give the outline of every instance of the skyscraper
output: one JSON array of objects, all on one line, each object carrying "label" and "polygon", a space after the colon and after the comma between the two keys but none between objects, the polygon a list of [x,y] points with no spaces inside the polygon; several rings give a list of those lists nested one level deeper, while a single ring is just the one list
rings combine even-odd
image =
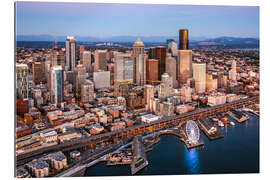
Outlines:
[{"label": "skyscraper", "polygon": [[154,97],[154,86],[148,84],[144,86],[144,89],[145,93],[144,91],[145,97],[145,104],[146,110],[150,110],[151,112],[152,106],[151,108],[152,104],[151,102]]},{"label": "skyscraper", "polygon": [[140,40],[138,39],[133,45],[132,57],[133,59],[133,78],[134,80],[132,81],[138,85],[142,85],[145,83],[146,75],[145,71],[146,67],[146,61],[147,57],[145,53],[144,55],[144,43]]},{"label": "skyscraper", "polygon": [[67,35],[66,44],[66,61],[65,66],[66,64],[66,70],[69,70],[74,71],[76,63],[76,41],[74,37],[68,36]]},{"label": "skyscraper", "polygon": [[173,86],[173,81],[171,76],[170,76],[166,73],[165,72],[162,76],[162,80],[160,85],[159,86],[158,93],[158,97],[162,99],[164,99],[173,95],[174,91]]},{"label": "skyscraper", "polygon": [[234,60],[232,61],[231,70],[229,72],[229,76],[230,80],[236,81],[236,73],[237,75],[236,70],[236,61]]},{"label": "skyscraper", "polygon": [[206,64],[204,63],[193,63],[193,77],[195,81],[195,91],[198,93],[204,93],[206,88]]},{"label": "skyscraper", "polygon": [[44,62],[34,62],[32,66],[33,80],[35,84],[38,84],[43,83],[43,85],[46,81],[45,69]]},{"label": "skyscraper", "polygon": [[82,63],[86,68],[86,72],[89,73],[92,71],[91,58],[91,52],[89,51],[83,51],[82,54]]},{"label": "skyscraper", "polygon": [[154,84],[156,84],[158,80],[158,60],[154,59],[147,59],[146,64],[146,79],[147,83]]},{"label": "skyscraper", "polygon": [[57,66],[60,65],[64,71],[65,67],[65,60],[64,53],[61,51],[54,51],[50,54],[51,62],[51,67]]},{"label": "skyscraper", "polygon": [[84,83],[86,79],[86,69],[84,65],[80,64],[75,68],[74,74],[75,73],[74,75],[75,79],[74,78],[75,86],[75,93],[77,98],[79,98],[81,94],[81,85],[84,84]]},{"label": "skyscraper", "polygon": [[188,29],[180,29],[179,32],[179,49],[181,50],[185,50],[189,49],[189,45],[188,34]]},{"label": "skyscraper", "polygon": [[94,71],[96,72],[100,70],[103,71],[107,71],[107,50],[96,50],[94,54]]},{"label": "skyscraper", "polygon": [[155,52],[154,59],[157,59],[158,61],[158,77],[160,81],[161,79],[162,74],[164,74],[166,69],[166,64],[165,60],[166,62],[166,57],[167,51],[166,47],[162,46],[159,46],[155,47]]},{"label": "skyscraper", "polygon": [[86,80],[81,86],[81,102],[83,103],[87,103],[93,101],[95,97],[94,88],[94,83],[91,81],[90,80]]},{"label": "skyscraper", "polygon": [[177,67],[176,58],[171,56],[171,53],[167,53],[166,62],[166,73],[170,74],[168,75],[172,77],[173,81],[173,87],[176,88],[178,86],[177,77],[176,71]]},{"label": "skyscraper", "polygon": [[187,50],[189,49],[188,30],[186,29],[180,29],[179,32],[179,42],[178,59],[177,66],[178,66],[177,70],[179,85],[181,86],[187,83],[188,78],[192,78],[192,50]]},{"label": "skyscraper", "polygon": [[51,76],[50,80],[51,86],[50,84],[51,92],[51,102],[54,104],[59,104],[63,101],[64,91],[64,79],[63,70],[61,66],[55,66],[51,68]]},{"label": "skyscraper", "polygon": [[167,49],[168,53],[171,53],[173,57],[175,57],[179,54],[177,52],[178,50],[178,49],[177,45],[173,39],[168,39],[167,42]]},{"label": "skyscraper", "polygon": [[28,66],[25,64],[16,64],[16,86],[17,94],[17,98],[22,99],[28,98],[28,93],[29,89],[28,84]]},{"label": "skyscraper", "polygon": [[133,82],[133,61],[131,55],[132,54],[129,54],[119,53],[115,55],[114,72],[114,79],[115,83],[120,81],[127,80],[131,82]]},{"label": "skyscraper", "polygon": [[179,85],[182,86],[184,84],[186,84],[188,79],[191,78],[192,78],[192,50],[178,50],[178,77]]}]

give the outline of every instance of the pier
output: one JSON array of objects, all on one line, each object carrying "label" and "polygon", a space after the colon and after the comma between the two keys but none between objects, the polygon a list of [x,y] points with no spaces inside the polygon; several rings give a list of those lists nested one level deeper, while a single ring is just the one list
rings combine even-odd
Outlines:
[{"label": "pier", "polygon": [[[225,137],[224,136],[216,127],[214,127],[213,122],[212,123],[209,119],[205,118],[207,119],[199,119],[198,118],[197,123],[199,127],[204,133],[208,138],[209,140],[213,140],[221,138]],[[211,127],[213,130],[213,126],[215,129],[212,131],[211,132]]]}]

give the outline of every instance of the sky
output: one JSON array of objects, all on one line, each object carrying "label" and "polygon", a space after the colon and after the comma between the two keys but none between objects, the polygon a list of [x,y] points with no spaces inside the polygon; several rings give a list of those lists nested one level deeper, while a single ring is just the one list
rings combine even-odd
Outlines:
[{"label": "sky", "polygon": [[205,37],[209,38],[222,36],[245,37],[250,37],[259,38],[259,7],[255,6],[220,6],[164,5],[142,4],[116,4],[94,3],[73,3],[51,2],[16,2],[15,8],[16,16],[16,35],[37,35],[68,36],[66,35],[77,36],[106,37],[119,36],[178,36],[178,29],[189,29],[190,36],[195,37]]}]

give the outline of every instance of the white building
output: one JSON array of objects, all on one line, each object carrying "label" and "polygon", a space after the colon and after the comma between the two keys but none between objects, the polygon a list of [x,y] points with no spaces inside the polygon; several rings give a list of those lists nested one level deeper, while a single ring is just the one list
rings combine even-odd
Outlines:
[{"label": "white building", "polygon": [[28,66],[25,64],[16,64],[16,84],[17,96],[18,98],[22,98],[23,99],[28,98],[29,87],[27,86],[29,86],[28,81]]},{"label": "white building", "polygon": [[150,123],[158,120],[160,117],[153,114],[148,114],[141,116],[141,121],[145,123]]},{"label": "white building", "polygon": [[115,82],[124,81],[122,80],[127,80],[131,82],[133,82],[133,61],[131,55],[132,54],[122,53],[117,53],[115,56],[114,73],[114,78]]}]

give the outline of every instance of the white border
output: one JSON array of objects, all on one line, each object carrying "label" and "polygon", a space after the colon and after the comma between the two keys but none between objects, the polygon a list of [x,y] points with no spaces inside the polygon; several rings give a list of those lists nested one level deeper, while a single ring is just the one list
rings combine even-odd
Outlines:
[{"label": "white border", "polygon": [[[213,5],[231,5],[254,6],[260,6],[260,62],[261,89],[260,93],[261,97],[260,139],[260,174],[243,174],[209,175],[192,175],[170,176],[152,176],[120,177],[122,179],[161,179],[165,178],[176,179],[182,178],[195,179],[243,179],[253,179],[258,178],[269,179],[269,152],[269,131],[270,125],[269,110],[270,102],[269,93],[270,91],[269,86],[270,82],[269,79],[270,59],[269,55],[270,43],[269,14],[270,10],[269,1],[265,0],[258,1],[252,0],[181,0],[181,2],[174,0],[129,0],[128,3],[172,4]],[[14,131],[14,87],[14,74],[14,46],[14,0],[5,0],[1,2],[1,41],[0,46],[1,54],[0,58],[1,66],[1,112],[1,160],[1,177],[4,179],[13,179],[14,175],[14,147],[13,143]],[[127,0],[78,0],[81,2],[94,2],[117,3],[127,3]],[[119,177],[86,177],[84,179],[88,178],[95,179],[109,179],[118,180]],[[65,0],[59,2],[75,2],[75,0]],[[51,0],[45,0],[48,2],[56,2]],[[58,179],[64,179],[66,178],[56,178]]]}]

